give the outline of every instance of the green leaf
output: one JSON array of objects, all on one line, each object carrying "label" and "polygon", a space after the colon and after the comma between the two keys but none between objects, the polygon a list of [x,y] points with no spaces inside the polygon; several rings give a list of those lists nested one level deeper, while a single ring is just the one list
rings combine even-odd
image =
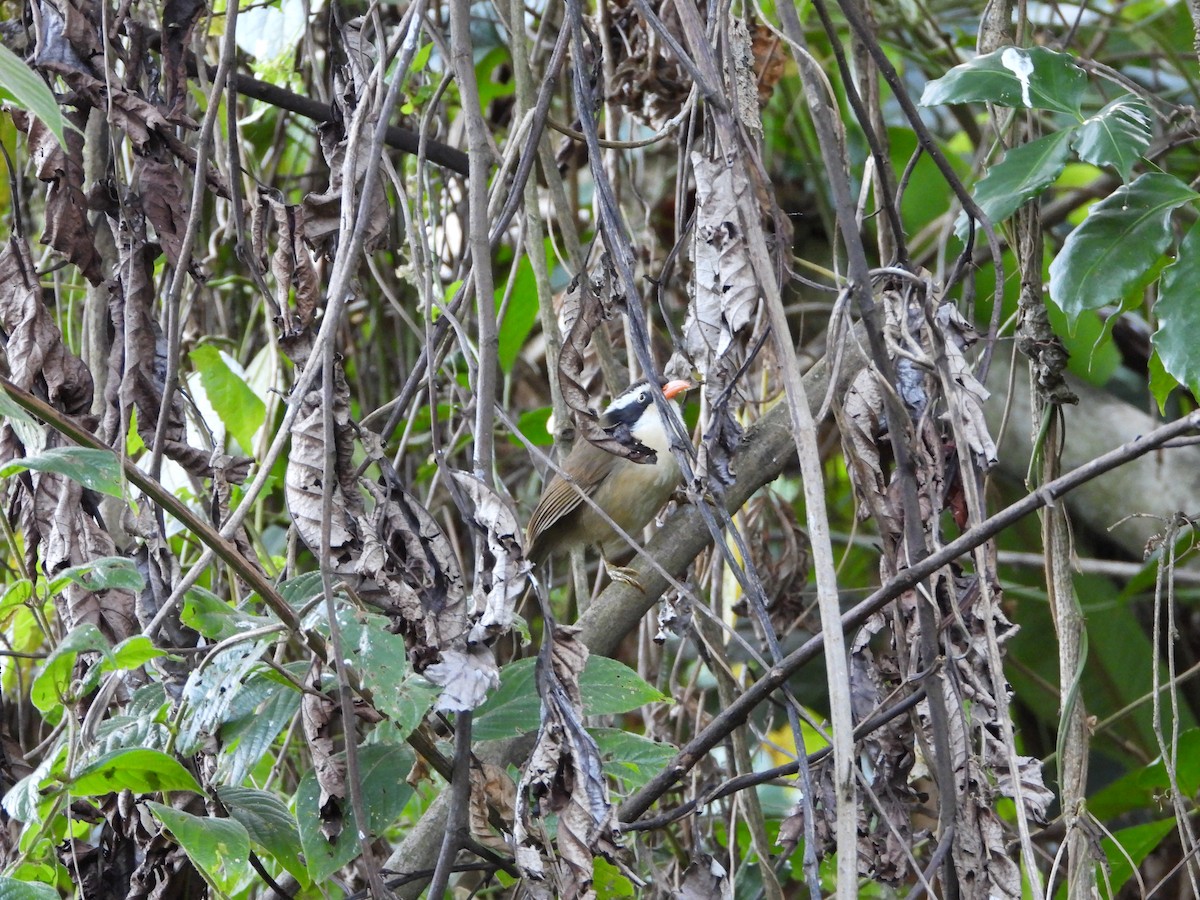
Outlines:
[{"label": "green leaf", "polygon": [[63,639],[46,660],[41,671],[33,681],[30,691],[30,699],[41,712],[46,713],[60,706],[69,699],[71,681],[78,654],[82,652],[107,652],[110,647],[109,641],[94,624],[85,623],[76,627]]},{"label": "green leaf", "polygon": [[1082,311],[1120,302],[1149,272],[1171,241],[1170,212],[1179,206],[1200,196],[1175,177],[1160,173],[1147,173],[1094,205],[1085,221],[1069,235],[1060,253],[1051,264],[1049,288],[1051,300],[1073,321]]},{"label": "green leaf", "polygon": [[8,95],[16,105],[32,113],[52,131],[61,147],[66,148],[65,133],[66,123],[54,95],[43,81],[29,66],[7,47],[0,43],[0,91]]},{"label": "green leaf", "polygon": [[1108,874],[1098,873],[1097,884],[1110,886],[1114,897],[1120,889],[1133,875],[1133,865],[1139,865],[1176,827],[1175,819],[1166,819],[1137,825],[1116,831],[1112,837],[1106,837],[1100,842],[1108,863]]},{"label": "green leaf", "polygon": [[203,871],[224,894],[231,894],[250,876],[250,838],[245,827],[237,820],[196,816],[151,800],[148,805],[196,867]]},{"label": "green leaf", "polygon": [[[405,780],[415,757],[408,750],[388,745],[372,745],[359,747],[359,760],[362,778],[362,795],[366,809],[368,834],[379,835],[397,819],[414,792]],[[331,844],[321,832],[322,822],[317,804],[320,792],[314,771],[310,770],[302,777],[295,796],[295,811],[310,876],[318,884],[359,855],[358,828],[348,795],[341,802],[344,821],[340,836]]]},{"label": "green leaf", "polygon": [[166,655],[166,651],[155,647],[151,639],[143,635],[135,635],[124,640],[113,649],[110,659],[105,661],[102,670],[107,671],[111,670],[126,671],[137,669],[147,661]]},{"label": "green leaf", "polygon": [[296,820],[279,797],[267,791],[230,785],[217,788],[217,794],[230,816],[244,827],[252,841],[272,855],[287,871],[303,883],[307,881],[307,870],[301,858],[302,849]]},{"label": "green leaf", "polygon": [[183,700],[186,705],[186,711],[178,738],[178,749],[183,754],[190,754],[198,751],[205,738],[216,734],[219,725],[225,721],[231,704],[241,691],[251,672],[263,665],[260,660],[267,647],[265,640],[234,644],[210,656],[203,667],[192,671],[183,690]]},{"label": "green leaf", "polygon": [[[527,441],[536,446],[549,446],[553,444],[553,438],[548,429],[549,421],[553,411],[551,407],[543,407],[523,412],[517,422],[517,428]],[[523,442],[511,433],[508,438],[513,445],[523,446]]]},{"label": "green leaf", "polygon": [[[535,671],[536,659],[517,660],[501,669],[501,685],[477,710],[472,734],[478,740],[503,739],[535,730],[539,725],[541,704],[536,685]],[[607,657],[594,655],[589,657],[580,679],[580,690],[584,700],[585,715],[616,715],[649,703],[659,702],[669,699],[644,681],[629,667]]]},{"label": "green leaf", "polygon": [[595,739],[601,755],[605,774],[622,779],[628,789],[637,790],[662,771],[678,752],[678,748],[668,743],[660,742],[616,728],[588,728],[589,732]]},{"label": "green leaf", "polygon": [[498,359],[504,372],[511,372],[513,366],[537,320],[538,310],[538,299],[536,279],[528,256],[522,256],[512,277],[511,286],[507,283],[498,287],[495,293],[496,309],[500,310],[505,294],[509,294],[508,303],[499,326],[499,340]]},{"label": "green leaf", "polygon": [[224,353],[210,345],[201,345],[190,352],[189,356],[200,375],[201,383],[208,401],[242,449],[248,452],[253,449],[255,433],[264,425],[266,413],[265,404],[248,385],[243,377],[234,371]]},{"label": "green leaf", "polygon": [[136,748],[120,750],[106,754],[79,771],[70,783],[70,791],[77,796],[102,796],[111,792],[127,789],[136,794],[175,791],[180,790],[202,793],[200,786],[192,775],[174,758],[156,750]]},{"label": "green leaf", "polygon": [[1154,311],[1160,326],[1151,339],[1165,371],[1200,396],[1200,347],[1195,339],[1200,332],[1200,298],[1195,289],[1200,282],[1200,222],[1192,226],[1182,241],[1174,263],[1164,270]]},{"label": "green leaf", "polygon": [[106,450],[76,447],[60,447],[47,450],[39,454],[12,461],[0,468],[0,477],[7,477],[20,472],[31,470],[58,473],[79,482],[89,488],[117,498],[123,498],[123,486],[120,463],[115,454]]},{"label": "green leaf", "polygon": [[1086,75],[1075,63],[1071,56],[1036,47],[1028,49],[1005,47],[952,68],[946,75],[927,83],[920,102],[924,106],[973,102],[989,102],[1000,106],[1051,110],[1079,116],[1081,98],[1086,85]]},{"label": "green leaf", "polygon": [[1075,133],[1073,147],[1081,160],[1099,166],[1112,166],[1124,181],[1128,181],[1132,168],[1148,147],[1151,139],[1151,120],[1149,107],[1132,94],[1109,102],[1099,113],[1086,119]]},{"label": "green leaf", "polygon": [[[1068,160],[1071,129],[1064,129],[1008,151],[1003,160],[990,167],[975,189],[974,200],[994,225],[998,225],[1029,200],[1039,195],[1060,176]],[[956,221],[956,233],[960,239],[966,240],[969,219],[963,212]]]},{"label": "green leaf", "polygon": [[58,594],[70,583],[75,583],[93,592],[105,590],[120,589],[138,592],[144,588],[144,580],[134,561],[126,557],[114,556],[95,559],[83,564],[65,569],[57,573],[49,585],[49,592]]},{"label": "green leaf", "polygon": [[[241,783],[259,762],[282,730],[292,721],[301,701],[301,694],[294,684],[281,678],[274,671],[264,668],[253,671],[230,702],[228,710],[218,730],[221,746],[216,779],[222,783]],[[285,665],[300,682],[309,667],[305,661]]]},{"label": "green leaf", "polygon": [[1160,415],[1165,415],[1167,402],[1172,392],[1181,384],[1178,380],[1168,373],[1157,349],[1152,349],[1148,364],[1148,382],[1151,394],[1158,406]]},{"label": "green leaf", "polygon": [[371,690],[376,708],[396,724],[403,736],[409,735],[420,723],[440,692],[437,688],[411,670],[407,662],[407,648],[403,636],[390,633],[387,629],[388,620],[382,616],[358,612],[342,605],[337,612],[342,633],[342,642],[361,677],[364,686]]},{"label": "green leaf", "polygon": [[[1136,809],[1155,807],[1156,799],[1172,789],[1164,763],[1160,759],[1125,775],[1098,791],[1088,801],[1089,811],[1100,819],[1109,820]],[[1181,794],[1192,797],[1200,788],[1200,729],[1192,728],[1180,734],[1177,751],[1176,780]]]},{"label": "green leaf", "polygon": [[235,608],[228,602],[203,588],[193,587],[186,595],[181,618],[184,624],[210,639],[220,641],[254,628],[270,625],[273,620],[249,614]]},{"label": "green leaf", "polygon": [[59,900],[59,893],[55,888],[47,884],[22,881],[14,878],[0,876],[0,900]]}]

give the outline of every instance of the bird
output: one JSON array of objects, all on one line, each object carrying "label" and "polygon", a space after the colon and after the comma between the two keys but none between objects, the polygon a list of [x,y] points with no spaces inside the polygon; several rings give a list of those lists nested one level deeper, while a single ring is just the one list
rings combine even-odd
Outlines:
[{"label": "bird", "polygon": [[537,566],[554,554],[589,545],[597,545],[610,575],[622,581],[624,571],[608,564],[610,557],[629,545],[584,498],[585,494],[630,536],[639,533],[663,506],[680,482],[680,469],[670,450],[670,436],[652,392],[659,390],[670,401],[694,386],[687,380],[671,380],[659,387],[648,379],[635,382],[614,398],[599,418],[600,426],[607,431],[625,433],[654,452],[657,458],[653,463],[637,463],[609,452],[585,440],[578,441],[561,466],[561,474],[555,474],[546,485],[528,523],[526,534],[526,556]]}]

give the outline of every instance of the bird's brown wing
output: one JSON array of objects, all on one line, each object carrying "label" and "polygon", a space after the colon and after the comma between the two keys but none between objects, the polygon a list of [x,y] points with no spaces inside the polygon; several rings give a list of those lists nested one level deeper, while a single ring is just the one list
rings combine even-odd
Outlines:
[{"label": "bird's brown wing", "polygon": [[589,443],[584,442],[577,445],[562,468],[571,476],[570,482],[557,474],[549,482],[531,516],[527,528],[527,555],[536,561],[546,552],[551,529],[583,504],[583,497],[593,495],[618,458]]}]

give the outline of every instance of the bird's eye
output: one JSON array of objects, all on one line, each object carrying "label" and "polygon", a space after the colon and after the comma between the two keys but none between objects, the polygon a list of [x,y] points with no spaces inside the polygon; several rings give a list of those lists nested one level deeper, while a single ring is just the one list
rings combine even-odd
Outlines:
[{"label": "bird's eye", "polygon": [[638,403],[642,404],[646,403],[648,399],[647,393],[643,391],[639,394],[638,399]]}]

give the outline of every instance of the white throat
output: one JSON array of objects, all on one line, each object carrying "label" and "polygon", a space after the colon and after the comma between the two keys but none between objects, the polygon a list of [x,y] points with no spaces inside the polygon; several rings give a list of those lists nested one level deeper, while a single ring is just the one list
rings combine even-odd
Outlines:
[{"label": "white throat", "polygon": [[631,433],[634,438],[655,452],[659,457],[661,463],[664,457],[670,457],[670,439],[656,407],[652,407],[646,411],[632,428]]}]

